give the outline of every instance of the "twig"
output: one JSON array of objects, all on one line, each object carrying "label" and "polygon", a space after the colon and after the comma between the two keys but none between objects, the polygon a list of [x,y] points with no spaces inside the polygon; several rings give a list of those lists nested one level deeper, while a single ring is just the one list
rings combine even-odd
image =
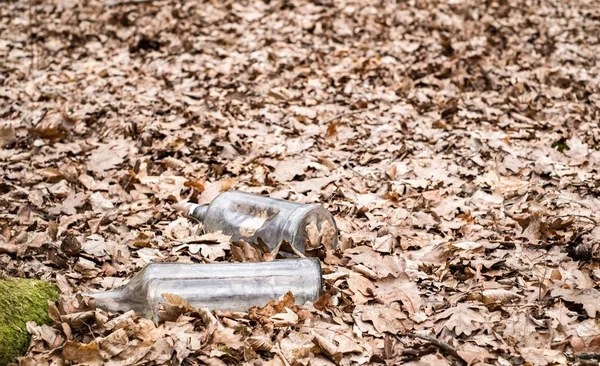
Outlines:
[{"label": "twig", "polygon": [[366,109],[360,109],[352,111],[348,111],[342,112],[329,118],[322,122],[320,123],[324,124],[327,124],[340,118],[344,116],[352,115],[360,113],[364,111],[368,111],[373,109],[375,108],[370,108]]},{"label": "twig", "polygon": [[285,241],[280,241],[278,245],[272,250],[271,249],[271,253],[273,257],[273,258],[277,258],[276,257],[279,252],[281,247],[284,242]]},{"label": "twig", "polygon": [[547,272],[548,268],[547,263],[547,256],[548,255],[544,256],[544,273],[542,278],[540,281],[538,289],[538,301],[542,301],[542,288],[544,280],[546,277]]},{"label": "twig", "polygon": [[306,256],[296,248],[295,247],[295,246],[290,244],[290,247],[294,254],[301,258],[306,258]]},{"label": "twig", "polygon": [[497,244],[510,245],[514,247],[516,242],[517,243],[521,244],[523,243],[515,241],[499,240],[493,239],[489,239],[488,242],[491,243]]},{"label": "twig", "polygon": [[161,0],[127,0],[125,1],[121,1],[109,3],[106,4],[107,7],[115,7],[127,5],[128,5],[150,4],[159,1],[163,1]]},{"label": "twig", "polygon": [[551,343],[550,348],[553,349],[561,347],[566,345],[570,343],[570,338],[567,339],[562,341],[560,341]]},{"label": "twig", "polygon": [[592,223],[596,225],[598,225],[598,222],[594,219],[591,217],[585,215],[579,214],[563,214],[565,215],[561,215],[555,216],[559,218],[568,217],[576,217],[588,220]]},{"label": "twig", "polygon": [[29,129],[34,128],[42,122],[48,113],[49,112],[46,108],[43,113],[42,115],[35,124],[31,123],[30,124]]},{"label": "twig", "polygon": [[350,169],[351,171],[359,176],[364,179],[366,180],[370,178],[368,178],[359,172],[349,165],[350,161],[350,158],[354,155],[351,153],[347,158],[342,167]]},{"label": "twig", "polygon": [[454,348],[447,343],[439,340],[433,337],[426,336],[414,333],[399,333],[395,335],[399,340],[401,336],[402,337],[406,337],[415,339],[419,339],[427,341],[434,345],[440,349],[457,358],[464,364],[464,360],[462,358]]},{"label": "twig", "polygon": [[563,196],[561,196],[556,199],[558,200],[564,200],[568,202],[574,203],[581,206],[586,208],[591,209],[591,207],[587,204],[570,199]]},{"label": "twig", "polygon": [[301,328],[317,329],[326,331],[330,331],[335,333],[353,342],[363,349],[363,350],[368,351],[368,349],[357,341],[357,340],[351,338],[346,334],[340,330],[331,329],[323,327],[315,326],[301,325]]},{"label": "twig", "polygon": [[600,353],[594,352],[585,352],[583,353],[579,353],[575,354],[576,357],[580,359],[592,360],[600,360]]},{"label": "twig", "polygon": [[29,36],[31,44],[32,58],[29,70],[30,75],[35,67],[36,47],[36,43],[34,38],[34,34],[33,23],[37,24],[37,18],[36,14],[38,14],[34,11],[34,7],[32,4],[32,0],[28,0],[29,14]]}]

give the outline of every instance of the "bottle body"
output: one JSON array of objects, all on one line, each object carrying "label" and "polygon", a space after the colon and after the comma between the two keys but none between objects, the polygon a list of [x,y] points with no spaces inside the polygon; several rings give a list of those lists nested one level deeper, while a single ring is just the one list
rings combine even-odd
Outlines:
[{"label": "bottle body", "polygon": [[157,304],[164,301],[162,295],[166,293],[176,295],[188,301],[193,307],[237,311],[246,311],[249,307],[265,305],[269,300],[278,298],[290,291],[294,294],[297,304],[303,304],[307,301],[314,301],[321,295],[322,283],[320,261],[310,258],[254,263],[179,264],[175,263],[162,263],[150,264],[130,280],[128,284],[119,289],[96,293],[85,293],[84,295],[94,297],[98,306],[106,310],[115,312],[132,310],[157,320]]},{"label": "bottle body", "polygon": [[215,232],[220,231],[228,235],[232,235],[232,240],[242,240],[255,243],[262,240],[270,249],[275,249],[283,240],[300,252],[304,253],[322,246],[328,249],[335,249],[337,245],[337,226],[331,214],[321,206],[317,205],[304,204],[254,195],[236,191],[227,191],[219,195],[207,206],[197,206],[191,207],[189,213],[193,216],[202,221],[206,232]]}]

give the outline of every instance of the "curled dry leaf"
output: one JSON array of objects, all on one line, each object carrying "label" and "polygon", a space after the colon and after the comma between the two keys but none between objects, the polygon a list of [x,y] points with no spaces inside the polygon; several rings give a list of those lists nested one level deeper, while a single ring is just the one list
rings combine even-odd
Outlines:
[{"label": "curled dry leaf", "polygon": [[[188,237],[177,240],[186,243],[173,248],[173,253],[176,254],[183,249],[187,249],[189,253],[194,254],[200,252],[202,256],[212,261],[225,256],[227,251],[231,250],[231,244],[230,242],[231,236],[218,233],[210,233],[205,235]],[[201,244],[195,244],[197,243],[203,243]]]},{"label": "curled dry leaf", "polygon": [[552,295],[560,297],[566,301],[581,304],[590,318],[595,318],[597,313],[600,311],[600,292],[593,288],[582,290],[556,289],[552,291]]},{"label": "curled dry leaf", "polygon": [[163,159],[162,159],[161,163],[168,167],[172,169],[179,170],[183,169],[185,168],[187,164],[183,161],[172,157],[167,157]]},{"label": "curled dry leaf", "polygon": [[382,336],[386,333],[396,334],[401,332],[405,332],[406,328],[402,322],[408,318],[403,312],[383,305],[375,304],[377,305],[360,305],[356,306],[352,314],[356,324],[360,330],[375,336]]},{"label": "curled dry leaf", "polygon": [[290,309],[286,307],[285,309],[285,313],[279,313],[274,315],[270,317],[270,319],[276,327],[281,327],[292,326],[297,324],[299,319],[297,314]]},{"label": "curled dry leaf", "polygon": [[180,239],[183,240],[192,236],[193,229],[190,222],[187,218],[181,217],[169,223],[165,231],[165,236],[172,239],[176,240]]},{"label": "curled dry leaf", "polygon": [[96,341],[93,341],[87,344],[78,343],[80,342],[67,341],[62,349],[62,355],[65,360],[70,361],[76,363],[83,363],[91,365],[101,365],[103,361],[102,357],[101,357],[98,345]]},{"label": "curled dry leaf", "polygon": [[196,309],[189,304],[189,302],[177,295],[166,293],[160,295],[165,299],[165,303],[158,303],[157,314],[161,321],[175,321],[182,315],[187,312],[196,311]]},{"label": "curled dry leaf", "polygon": [[271,351],[274,345],[270,338],[271,337],[261,336],[253,336],[255,337],[250,337],[246,339],[246,340],[255,351]]},{"label": "curled dry leaf", "polygon": [[567,365],[567,359],[565,355],[559,350],[544,349],[540,349],[531,347],[521,348],[521,353],[524,359],[529,363],[534,366],[559,365]]},{"label": "curled dry leaf", "polygon": [[319,347],[313,342],[314,336],[302,333],[292,330],[287,337],[286,337],[279,342],[282,354],[283,354],[287,362],[291,362],[294,360],[298,360],[319,353]]},{"label": "curled dry leaf", "polygon": [[241,349],[244,345],[241,334],[236,334],[234,329],[229,328],[225,328],[220,326],[213,331],[211,341],[218,344],[223,344],[230,348],[237,349]]},{"label": "curled dry leaf", "polygon": [[476,293],[470,296],[474,300],[478,300],[485,304],[492,304],[496,303],[500,304],[504,304],[512,302],[514,300],[522,299],[525,297],[512,291],[503,289],[488,289]]},{"label": "curled dry leaf", "polygon": [[102,173],[107,170],[115,168],[118,165],[124,162],[125,157],[128,155],[129,149],[134,147],[130,141],[122,140],[114,140],[113,142],[106,144],[101,144],[90,156],[88,163],[88,170],[97,173]]},{"label": "curled dry leaf", "polygon": [[354,270],[363,274],[372,279],[380,279],[390,276],[397,277],[404,273],[405,266],[405,261],[400,257],[395,255],[389,256],[383,256],[368,247],[362,246],[347,251],[343,254],[351,259],[348,265],[353,266]]}]

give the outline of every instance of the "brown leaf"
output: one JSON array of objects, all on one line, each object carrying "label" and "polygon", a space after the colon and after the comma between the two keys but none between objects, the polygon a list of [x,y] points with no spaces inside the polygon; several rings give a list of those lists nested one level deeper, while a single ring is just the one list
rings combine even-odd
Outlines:
[{"label": "brown leaf", "polygon": [[317,309],[321,311],[323,311],[327,306],[331,305],[331,301],[332,297],[329,293],[325,293],[319,297],[314,303],[313,306]]},{"label": "brown leaf", "polygon": [[164,293],[160,295],[165,299],[167,303],[178,306],[181,306],[187,309],[193,309],[193,308],[189,303],[188,301],[177,295],[168,293]]},{"label": "brown leaf", "polygon": [[581,290],[556,289],[552,291],[552,296],[556,296],[560,297],[564,300],[570,302],[581,304],[589,317],[595,318],[598,311],[600,311],[600,292],[593,288]]},{"label": "brown leaf", "polygon": [[124,351],[128,347],[128,343],[129,339],[125,330],[121,328],[112,333],[110,333],[107,337],[98,339],[97,340],[99,348],[99,352],[103,359],[110,359]]},{"label": "brown leaf", "polygon": [[222,192],[229,190],[235,183],[235,179],[228,177],[226,177],[217,182],[209,183],[205,185],[205,189],[200,195],[198,199],[198,204],[202,205],[210,203],[214,198]]},{"label": "brown leaf", "polygon": [[399,300],[410,314],[418,312],[423,304],[423,301],[420,296],[420,292],[416,284],[409,279],[407,275],[400,276],[396,278],[391,275],[375,282],[376,287],[374,291],[375,298],[380,302],[387,305]]},{"label": "brown leaf", "polygon": [[76,256],[80,254],[81,250],[81,244],[75,235],[71,234],[67,234],[63,239],[61,243],[61,250],[66,254],[70,256]]},{"label": "brown leaf", "polygon": [[18,246],[13,244],[10,244],[4,241],[0,238],[0,254],[6,253],[9,254],[16,254],[18,250]]},{"label": "brown leaf", "polygon": [[440,323],[444,327],[450,330],[453,330],[458,337],[463,334],[470,336],[475,331],[481,329],[483,324],[486,323],[486,319],[484,315],[487,313],[487,309],[479,306],[471,305],[464,303],[458,303],[456,306],[449,308],[435,316],[435,321]]},{"label": "brown leaf", "polygon": [[158,303],[156,311],[158,317],[160,321],[165,322],[173,322],[177,321],[179,317],[189,310],[184,306],[167,303]]},{"label": "brown leaf", "polygon": [[308,165],[308,163],[303,163],[293,160],[285,160],[277,163],[275,170],[271,175],[277,182],[284,183],[292,181],[296,176],[303,176],[304,172]]},{"label": "brown leaf", "polygon": [[212,334],[212,339],[211,337],[212,342],[219,344],[223,344],[230,348],[237,349],[241,349],[244,345],[241,334],[236,334],[234,329],[222,327],[218,327]]},{"label": "brown leaf", "polygon": [[56,183],[63,179],[66,179],[65,173],[56,168],[48,167],[43,169],[39,172],[41,176],[45,178],[48,182],[52,183]]},{"label": "brown leaf", "polygon": [[271,337],[261,336],[254,336],[246,339],[246,340],[255,351],[271,351],[274,345],[273,344],[270,338]]},{"label": "brown leaf", "polygon": [[525,360],[529,363],[534,366],[542,366],[559,364],[566,365],[567,363],[567,359],[563,353],[563,352],[559,350],[543,349],[528,347],[521,349],[521,354]]},{"label": "brown leaf", "polygon": [[127,156],[130,146],[130,142],[123,140],[115,140],[107,144],[103,144],[95,151],[91,154],[88,163],[88,170],[98,173],[102,173],[107,170],[113,169],[118,165],[124,162],[124,158]]},{"label": "brown leaf", "polygon": [[264,253],[258,246],[254,246],[242,240],[237,244],[232,245],[230,249],[233,257],[239,262],[262,262],[262,260]]},{"label": "brown leaf", "polygon": [[295,331],[291,331],[289,335],[281,340],[280,344],[281,350],[283,354],[287,360],[297,360],[308,356],[313,353],[317,353],[319,348],[313,343],[314,336],[302,333]]},{"label": "brown leaf", "polygon": [[62,355],[65,360],[77,363],[84,363],[92,365],[101,365],[103,362],[97,342],[93,341],[87,344],[79,343],[80,342],[67,341],[64,345],[62,349]]},{"label": "brown leaf", "polygon": [[486,289],[476,294],[478,299],[480,298],[484,304],[492,304],[496,303],[500,304],[509,303],[514,300],[523,298],[523,296],[516,293],[512,291],[501,289]]},{"label": "brown leaf", "polygon": [[83,206],[87,200],[87,194],[82,192],[76,194],[75,191],[70,191],[68,195],[64,201],[60,205],[56,206],[49,210],[49,214],[57,215],[61,213],[61,212],[68,215],[73,215],[77,213],[77,208]]},{"label": "brown leaf", "polygon": [[383,256],[370,248],[362,246],[344,252],[345,256],[351,259],[348,265],[352,266],[355,271],[362,273],[372,279],[380,279],[390,276],[397,277],[404,273],[405,263],[403,259],[398,256]]},{"label": "brown leaf", "polygon": [[297,324],[299,319],[298,315],[288,308],[285,308],[285,313],[279,313],[274,315],[270,317],[270,319],[276,327],[285,327],[292,326]]}]

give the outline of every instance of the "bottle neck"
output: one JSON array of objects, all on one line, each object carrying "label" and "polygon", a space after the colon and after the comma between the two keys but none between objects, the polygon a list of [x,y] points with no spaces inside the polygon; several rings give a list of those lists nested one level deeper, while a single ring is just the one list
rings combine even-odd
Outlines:
[{"label": "bottle neck", "polygon": [[189,212],[189,216],[193,217],[200,221],[200,222],[204,222],[208,207],[208,205],[201,205],[193,204],[190,208]]},{"label": "bottle neck", "polygon": [[80,295],[92,297],[96,301],[96,306],[110,312],[126,311],[131,310],[131,306],[127,304],[128,300],[124,293],[122,289],[118,289],[114,290],[110,290],[101,292],[84,292]]}]

